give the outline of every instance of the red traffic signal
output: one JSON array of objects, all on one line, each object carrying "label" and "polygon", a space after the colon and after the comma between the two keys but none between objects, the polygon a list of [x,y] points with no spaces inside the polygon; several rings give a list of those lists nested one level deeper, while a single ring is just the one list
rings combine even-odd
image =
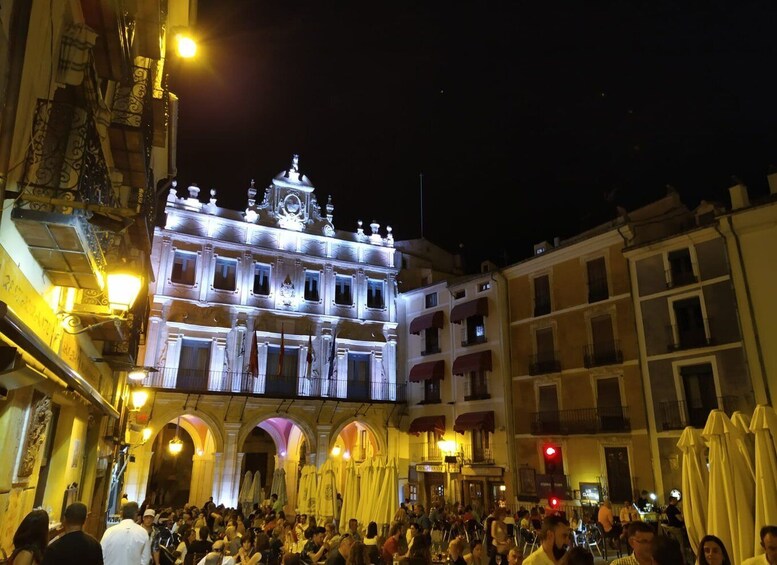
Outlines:
[{"label": "red traffic signal", "polygon": [[556,445],[545,445],[543,448],[543,454],[545,469],[545,473],[549,475],[554,475],[563,474],[563,458],[561,448]]}]

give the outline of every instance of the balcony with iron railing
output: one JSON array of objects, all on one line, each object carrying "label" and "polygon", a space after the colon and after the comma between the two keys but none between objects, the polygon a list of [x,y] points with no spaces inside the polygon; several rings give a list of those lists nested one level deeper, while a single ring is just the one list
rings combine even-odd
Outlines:
[{"label": "balcony with iron railing", "polygon": [[631,428],[628,407],[624,406],[605,407],[535,412],[531,414],[531,434],[536,435],[567,435],[629,432]]},{"label": "balcony with iron railing", "polygon": [[439,462],[443,461],[445,455],[440,448],[437,442],[431,442],[427,441],[421,445],[422,451],[422,458],[424,462]]},{"label": "balcony with iron railing", "polygon": [[620,349],[618,340],[614,340],[606,344],[596,343],[584,346],[584,367],[589,368],[623,363],[623,355]]},{"label": "balcony with iron railing", "polygon": [[173,367],[164,367],[148,376],[145,385],[152,388],[197,394],[222,393],[245,395],[270,398],[303,399],[330,399],[348,402],[373,402],[402,403],[406,401],[406,383],[374,382],[363,382],[357,379],[341,378],[318,378],[260,375],[243,372],[214,371]]},{"label": "balcony with iron railing", "polygon": [[494,464],[493,447],[480,447],[476,445],[467,444],[462,446],[461,447],[462,464]]},{"label": "balcony with iron railing", "polygon": [[711,321],[709,318],[703,318],[701,326],[690,328],[682,328],[676,324],[667,326],[667,331],[671,340],[668,345],[668,351],[675,351],[709,346],[714,345],[714,339],[709,330]]},{"label": "balcony with iron railing", "polygon": [[532,355],[529,366],[529,375],[538,375],[557,372],[561,372],[561,365],[558,351],[551,351]]},{"label": "balcony with iron railing", "polygon": [[752,396],[744,395],[731,395],[716,397],[717,404],[700,402],[689,402],[685,400],[669,401],[663,401],[659,403],[660,428],[665,431],[672,430],[681,430],[689,426],[700,429],[704,428],[710,412],[715,409],[721,409],[729,416],[736,411],[741,411],[747,413],[751,412],[754,408]]}]

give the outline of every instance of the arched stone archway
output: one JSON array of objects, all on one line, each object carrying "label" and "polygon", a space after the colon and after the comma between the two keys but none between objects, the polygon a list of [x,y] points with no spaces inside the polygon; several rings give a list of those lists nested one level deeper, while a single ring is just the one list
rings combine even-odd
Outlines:
[{"label": "arched stone archway", "polygon": [[309,452],[314,454],[316,446],[316,436],[310,424],[302,419],[292,415],[284,413],[263,413],[245,422],[241,428],[238,438],[238,444],[242,445],[253,429],[265,422],[275,419],[284,420],[290,422],[300,431],[294,437],[295,441],[299,440],[296,445],[288,445],[291,434],[286,438],[282,438],[282,433],[273,426],[272,429],[268,426],[263,427],[274,439],[278,438],[276,445],[279,451],[286,449],[287,453],[295,456],[299,454],[292,451],[294,447],[299,447],[299,443],[303,438],[309,447]]},{"label": "arched stone archway", "polygon": [[387,437],[382,427],[368,418],[363,417],[348,417],[342,420],[332,429],[329,440],[329,446],[327,451],[331,452],[341,435],[351,424],[355,424],[364,428],[368,431],[375,444],[376,454],[388,455]]},{"label": "arched stone archway", "polygon": [[[150,441],[153,452],[151,456],[145,496],[153,507],[168,506],[179,507],[190,501],[194,458],[197,451],[197,445],[203,443],[195,426],[182,419],[168,423],[159,429],[155,436]],[[182,441],[182,452],[175,454],[169,451],[168,444],[175,436]]]}]

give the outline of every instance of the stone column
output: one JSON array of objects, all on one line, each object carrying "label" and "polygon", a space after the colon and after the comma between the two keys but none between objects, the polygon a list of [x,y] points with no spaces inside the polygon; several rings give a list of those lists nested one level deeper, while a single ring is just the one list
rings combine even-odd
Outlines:
[{"label": "stone column", "polygon": [[237,490],[234,485],[237,461],[237,442],[239,431],[242,425],[242,422],[228,422],[224,423],[225,435],[225,444],[223,457],[221,463],[222,467],[220,488],[216,492],[220,493],[220,500],[226,507],[235,507]]},{"label": "stone column", "polygon": [[195,454],[192,458],[192,477],[190,489],[189,502],[198,505],[214,494],[213,486],[213,454],[203,454],[202,456]]},{"label": "stone column", "polygon": [[223,471],[223,459],[224,453],[218,452],[213,454],[213,471],[212,475],[213,479],[212,485],[212,490],[214,501],[217,505],[222,502],[220,498],[221,496],[222,479]]},{"label": "stone column", "polygon": [[317,468],[321,466],[328,457],[329,453],[329,447],[331,435],[331,425],[327,424],[318,424],[316,428],[317,450],[311,454],[314,458],[311,462],[316,465]]},{"label": "stone column", "polygon": [[135,462],[128,463],[125,475],[124,489],[128,496],[129,500],[136,501],[141,504],[145,498],[151,463],[153,459],[154,453],[151,445],[147,443],[139,450],[134,453],[135,458]]},{"label": "stone column", "polygon": [[234,490],[235,508],[240,504],[239,497],[240,493],[240,489],[242,485],[242,477],[243,461],[245,456],[245,452],[238,452],[237,455],[236,465],[233,482]]},{"label": "stone column", "polygon": [[198,252],[199,270],[199,276],[198,280],[199,286],[199,297],[201,302],[206,302],[211,285],[213,274],[212,262],[213,258],[213,244],[206,244],[201,252]]},{"label": "stone column", "polygon": [[287,500],[286,509],[294,509],[296,514],[297,502],[298,478],[299,460],[290,458],[281,460],[280,465],[282,465],[285,471],[287,495]]},{"label": "stone column", "polygon": [[225,355],[226,341],[226,337],[216,336],[212,338],[211,354],[208,384],[209,390],[216,391],[226,391],[225,387],[223,371]]}]

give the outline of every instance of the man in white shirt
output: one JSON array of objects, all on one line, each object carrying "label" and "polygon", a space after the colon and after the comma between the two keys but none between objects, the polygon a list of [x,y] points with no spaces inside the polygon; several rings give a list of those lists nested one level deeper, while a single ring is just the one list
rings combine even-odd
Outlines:
[{"label": "man in white shirt", "polygon": [[540,547],[535,551],[525,560],[523,565],[557,565],[562,560],[566,553],[570,540],[570,529],[568,521],[564,517],[556,515],[552,515],[544,518],[539,536],[540,543]]},{"label": "man in white shirt", "polygon": [[122,522],[107,529],[102,538],[101,543],[105,565],[148,565],[151,558],[150,541],[147,531],[134,521],[139,510],[137,502],[128,502],[121,509]]},{"label": "man in white shirt", "polygon": [[212,550],[195,565],[236,565],[233,557],[224,555],[225,547],[223,540],[217,540],[213,545]]},{"label": "man in white shirt", "polygon": [[777,526],[771,525],[767,525],[762,528],[760,532],[761,543],[764,553],[758,556],[745,560],[742,565],[777,565]]},{"label": "man in white shirt", "polygon": [[633,551],[631,555],[617,559],[611,565],[650,565],[653,563],[652,556],[652,546],[654,533],[650,525],[640,521],[634,521],[629,524],[627,530],[628,542]]}]

